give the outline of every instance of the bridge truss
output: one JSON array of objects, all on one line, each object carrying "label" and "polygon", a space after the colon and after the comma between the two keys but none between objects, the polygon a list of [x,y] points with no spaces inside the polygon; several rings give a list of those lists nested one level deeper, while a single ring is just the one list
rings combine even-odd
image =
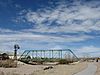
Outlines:
[{"label": "bridge truss", "polygon": [[55,59],[53,58],[62,59],[73,59],[71,60],[75,59],[73,60],[78,60],[78,58],[74,53],[72,50],[68,49],[60,49],[58,50],[25,50],[20,57],[20,59],[25,58],[27,58],[29,56],[32,58],[46,58]]}]

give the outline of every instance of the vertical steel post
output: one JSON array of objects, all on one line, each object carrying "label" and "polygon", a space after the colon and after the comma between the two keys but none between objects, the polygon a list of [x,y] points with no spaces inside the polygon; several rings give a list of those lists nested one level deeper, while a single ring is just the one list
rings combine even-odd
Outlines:
[{"label": "vertical steel post", "polygon": [[36,59],[37,57],[37,49],[36,51]]},{"label": "vertical steel post", "polygon": [[53,57],[53,49],[52,51],[52,59]]},{"label": "vertical steel post", "polygon": [[62,49],[61,51],[61,60],[62,58]]},{"label": "vertical steel post", "polygon": [[49,58],[51,58],[51,51],[49,49]]},{"label": "vertical steel post", "polygon": [[44,59],[45,57],[45,49],[44,51]]},{"label": "vertical steel post", "polygon": [[32,51],[32,60],[34,56],[34,51]]},{"label": "vertical steel post", "polygon": [[60,49],[58,52],[58,58],[60,58]]},{"label": "vertical steel post", "polygon": [[41,51],[41,59],[42,57],[42,49]]}]

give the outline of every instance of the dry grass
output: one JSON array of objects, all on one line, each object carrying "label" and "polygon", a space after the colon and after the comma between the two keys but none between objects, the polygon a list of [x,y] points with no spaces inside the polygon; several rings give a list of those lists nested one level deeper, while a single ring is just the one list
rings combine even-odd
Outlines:
[{"label": "dry grass", "polygon": [[[41,70],[46,66],[42,65],[30,65],[19,63],[18,62],[18,67],[16,68],[5,68],[1,67],[0,69],[0,73],[4,73],[4,74],[5,75],[29,75],[35,71],[37,70]],[[0,75],[3,75],[3,74],[1,74]]]},{"label": "dry grass", "polygon": [[15,60],[9,60],[11,59],[7,60],[0,60],[0,67],[10,68],[15,67],[16,67],[16,62],[13,61]]}]

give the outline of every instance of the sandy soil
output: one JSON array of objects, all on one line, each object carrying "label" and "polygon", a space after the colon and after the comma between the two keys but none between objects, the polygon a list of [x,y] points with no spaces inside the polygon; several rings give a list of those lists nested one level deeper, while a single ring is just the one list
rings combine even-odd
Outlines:
[{"label": "sandy soil", "polygon": [[[0,68],[0,75],[71,75],[76,73],[86,68],[87,67],[87,63],[85,62],[81,63],[77,63],[69,65],[57,65],[53,67],[55,68],[47,70],[43,70],[44,68],[48,66],[49,65],[28,65],[24,64],[23,66],[19,66],[18,68]],[[4,72],[4,74],[1,73]]]},{"label": "sandy soil", "polygon": [[40,65],[30,65],[24,64],[20,62],[17,62],[21,64],[20,65],[19,64],[17,68],[0,68],[0,75],[2,75],[3,72],[4,74],[5,75],[25,75],[23,74],[28,75],[34,72],[35,71],[41,70],[46,66]]},{"label": "sandy soil", "polygon": [[69,65],[58,65],[56,66],[52,69],[47,70],[43,71],[44,70],[36,72],[35,72],[31,75],[72,75],[86,68],[87,67],[87,63],[83,62],[85,63],[80,63]]},{"label": "sandy soil", "polygon": [[97,67],[96,75],[100,75],[100,62],[96,63]]}]

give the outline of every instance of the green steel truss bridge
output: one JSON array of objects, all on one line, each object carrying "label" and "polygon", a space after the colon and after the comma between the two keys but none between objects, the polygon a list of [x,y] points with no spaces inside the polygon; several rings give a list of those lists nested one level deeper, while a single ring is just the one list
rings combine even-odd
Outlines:
[{"label": "green steel truss bridge", "polygon": [[55,58],[64,59],[68,59],[66,58],[70,59],[68,58],[78,60],[78,58],[72,50],[68,49],[63,49],[55,50],[57,49],[53,50],[25,50],[20,57],[20,59],[25,58],[27,58],[29,56],[32,58],[49,58],[53,59]]}]

